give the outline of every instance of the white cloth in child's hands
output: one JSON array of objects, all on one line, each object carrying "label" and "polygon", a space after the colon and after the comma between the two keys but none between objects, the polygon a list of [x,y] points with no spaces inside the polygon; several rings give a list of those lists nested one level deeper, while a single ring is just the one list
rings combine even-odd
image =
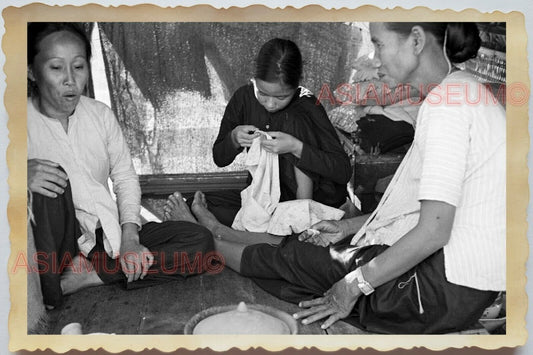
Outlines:
[{"label": "white cloth in child's hands", "polygon": [[253,178],[251,184],[241,192],[242,208],[238,211],[231,228],[238,230],[256,232],[265,232],[268,228],[270,219],[279,202],[280,196],[279,167],[277,154],[268,152],[261,147],[261,139],[272,139],[266,132],[258,131],[263,135],[254,139],[245,159],[245,163]]}]

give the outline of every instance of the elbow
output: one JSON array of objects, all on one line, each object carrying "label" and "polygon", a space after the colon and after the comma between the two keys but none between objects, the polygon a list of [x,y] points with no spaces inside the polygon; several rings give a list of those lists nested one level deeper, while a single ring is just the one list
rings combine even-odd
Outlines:
[{"label": "elbow", "polygon": [[442,201],[432,200],[421,200],[421,205],[419,221],[416,228],[419,229],[418,235],[422,243],[423,247],[428,248],[428,251],[435,251],[440,249],[447,245],[450,239],[454,223],[455,211],[455,206]]},{"label": "elbow", "polygon": [[220,152],[221,149],[217,143],[216,141],[212,148],[212,155],[214,163],[219,167],[222,167],[226,165],[224,165],[223,156]]},{"label": "elbow", "polygon": [[213,160],[217,167],[224,167],[230,164],[232,162],[228,162],[227,159],[222,159],[224,158],[215,153],[214,149],[213,151]]},{"label": "elbow", "polygon": [[432,252],[442,249],[444,246],[448,244],[451,234],[451,229],[446,228],[442,228],[442,226],[434,225],[427,226],[424,229],[424,234],[427,236],[426,241],[426,248]]}]

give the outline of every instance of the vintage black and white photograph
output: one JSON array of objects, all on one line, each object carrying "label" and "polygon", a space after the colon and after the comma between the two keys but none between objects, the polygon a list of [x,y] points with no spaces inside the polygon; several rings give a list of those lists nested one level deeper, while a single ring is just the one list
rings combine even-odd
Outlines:
[{"label": "vintage black and white photograph", "polygon": [[30,288],[28,330],[53,334],[65,333],[166,334],[422,334],[464,332],[471,334],[505,334],[505,23],[36,23],[28,23],[28,142],[29,238],[33,233],[37,270]]},{"label": "vintage black and white photograph", "polygon": [[27,250],[12,257],[11,273],[26,273],[26,335],[98,335],[97,340],[120,335],[322,335],[325,342],[333,335],[444,335],[456,337],[507,335],[508,220],[507,107],[518,105],[525,85],[507,81],[507,21],[449,22],[394,22],[392,16],[385,21],[246,22],[208,21],[28,21],[26,25]]}]

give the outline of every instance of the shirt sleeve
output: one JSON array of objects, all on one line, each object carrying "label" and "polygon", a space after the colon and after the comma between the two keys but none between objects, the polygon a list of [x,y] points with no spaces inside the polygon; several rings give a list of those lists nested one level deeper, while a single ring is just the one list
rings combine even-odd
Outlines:
[{"label": "shirt sleeve", "polygon": [[116,195],[119,214],[119,221],[121,225],[128,223],[134,223],[141,227],[140,211],[141,199],[141,191],[138,177],[135,171],[128,146],[116,118],[110,109],[106,108],[105,118],[107,138],[107,149],[109,157],[110,169],[110,177],[113,183],[113,190]]},{"label": "shirt sleeve", "polygon": [[418,200],[435,200],[445,202],[458,207],[462,193],[462,188],[466,170],[467,158],[469,147],[469,125],[468,114],[464,108],[456,107],[433,106],[427,108],[423,121],[419,126],[421,137],[420,145],[422,169]]},{"label": "shirt sleeve", "polygon": [[213,158],[216,165],[220,167],[226,166],[232,163],[237,155],[244,149],[241,147],[235,147],[231,138],[232,130],[236,127],[243,124],[244,118],[242,96],[238,90],[233,96],[226,107],[221,123],[218,135],[212,148]]},{"label": "shirt sleeve", "polygon": [[352,170],[349,158],[340,143],[338,136],[325,111],[321,105],[311,110],[307,110],[307,114],[311,115],[316,128],[315,135],[318,139],[318,147],[304,142],[300,159],[296,165],[299,169],[317,174],[327,179],[339,184],[346,184],[350,179],[352,174]]}]

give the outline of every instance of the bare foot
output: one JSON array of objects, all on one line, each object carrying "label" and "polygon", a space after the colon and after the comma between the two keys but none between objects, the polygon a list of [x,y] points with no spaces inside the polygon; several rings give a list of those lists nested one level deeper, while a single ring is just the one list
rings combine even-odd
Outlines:
[{"label": "bare foot", "polygon": [[195,223],[198,223],[192,214],[189,208],[185,202],[180,192],[175,192],[169,196],[164,207],[164,221],[187,221]]},{"label": "bare foot", "polygon": [[193,202],[191,206],[192,211],[197,219],[199,223],[208,229],[213,233],[215,233],[215,229],[220,223],[212,213],[208,210],[206,201],[205,196],[201,191],[197,191],[194,196]]},{"label": "bare foot", "polygon": [[101,285],[103,285],[103,281],[99,277],[90,261],[83,256],[77,255],[72,260],[73,266],[69,267],[62,273],[60,283],[61,288],[64,295],[72,294],[84,288]]}]

